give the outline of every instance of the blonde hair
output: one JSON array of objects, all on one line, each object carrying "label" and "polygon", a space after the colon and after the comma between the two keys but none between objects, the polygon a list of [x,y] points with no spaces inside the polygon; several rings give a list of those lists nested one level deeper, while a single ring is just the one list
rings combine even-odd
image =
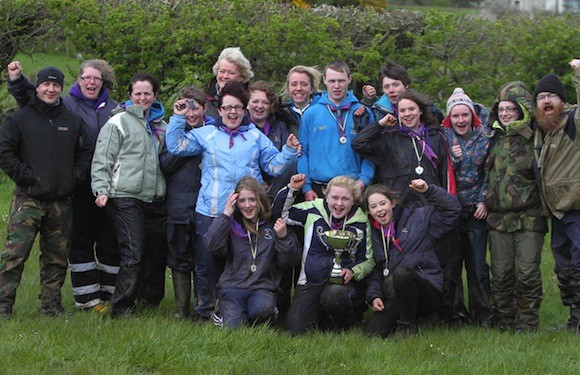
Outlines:
[{"label": "blonde hair", "polygon": [[245,57],[241,51],[240,47],[229,47],[224,49],[223,49],[213,67],[213,72],[217,77],[217,75],[221,61],[225,59],[229,62],[236,65],[240,71],[240,76],[242,77],[244,84],[251,80],[254,76],[251,65],[250,61]]},{"label": "blonde hair", "polygon": [[288,88],[290,76],[294,73],[301,73],[305,74],[309,77],[312,89],[311,94],[318,92],[319,90],[321,78],[321,74],[318,70],[316,66],[310,66],[298,65],[291,68],[288,73],[286,79],[286,84],[283,93],[284,95],[288,94]]},{"label": "blonde hair", "polygon": [[340,175],[335,177],[331,179],[324,190],[324,193],[326,196],[332,187],[339,187],[348,189],[352,192],[354,199],[355,205],[360,205],[361,202],[362,192],[355,179],[349,177],[344,175]]}]

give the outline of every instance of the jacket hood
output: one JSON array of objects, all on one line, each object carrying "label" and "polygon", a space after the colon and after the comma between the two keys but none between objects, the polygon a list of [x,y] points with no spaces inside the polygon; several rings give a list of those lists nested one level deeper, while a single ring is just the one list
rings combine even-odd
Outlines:
[{"label": "jacket hood", "polygon": [[534,109],[532,96],[524,83],[520,81],[515,81],[503,85],[500,90],[490,114],[490,117],[495,120],[499,119],[497,109],[500,101],[510,101],[519,106],[525,117],[525,112],[532,115]]},{"label": "jacket hood", "polygon": [[389,98],[384,94],[373,104],[373,107],[375,107],[384,112],[393,113],[394,113],[394,108]]},{"label": "jacket hood", "polygon": [[[149,116],[147,119],[148,122],[152,122],[156,123],[162,121],[165,115],[165,111],[164,107],[160,101],[154,101],[150,107]],[[130,107],[134,106],[131,100],[128,100],[123,103],[120,103],[118,107],[112,112],[115,114],[124,111]],[[133,113],[138,114],[137,112],[133,111]],[[142,111],[138,113],[142,113]]]},{"label": "jacket hood", "polygon": [[[359,103],[358,99],[356,97],[350,89],[347,93],[347,95],[340,104],[340,105],[349,104],[354,104]],[[321,97],[318,103],[320,104],[327,105],[329,104],[334,105],[334,104],[330,99],[327,92],[323,92]]]},{"label": "jacket hood", "polygon": [[[472,126],[474,130],[482,125],[482,121],[481,120],[474,111],[470,109],[470,110],[472,114]],[[450,117],[450,115],[447,115],[441,123],[444,128],[452,128]]]}]

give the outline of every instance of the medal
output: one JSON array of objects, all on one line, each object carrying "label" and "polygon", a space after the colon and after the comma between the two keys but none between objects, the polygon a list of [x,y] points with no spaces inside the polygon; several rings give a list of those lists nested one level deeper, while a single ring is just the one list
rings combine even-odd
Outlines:
[{"label": "medal", "polygon": [[419,167],[418,165],[415,169],[415,172],[419,175],[420,175],[424,172],[424,168],[423,167],[419,165]]},{"label": "medal", "polygon": [[250,272],[255,273],[257,269],[257,267],[255,263],[257,255],[258,245],[259,225],[259,221],[256,221],[256,241],[257,242],[253,243],[252,238],[252,236],[249,230],[247,230],[248,240],[249,242],[252,259],[252,263],[250,267]]},{"label": "medal", "polygon": [[383,270],[383,274],[386,278],[389,274],[389,269],[385,267]]},{"label": "medal", "polygon": [[347,140],[346,135],[345,137],[344,135],[340,137],[339,140],[341,144],[346,144]]}]

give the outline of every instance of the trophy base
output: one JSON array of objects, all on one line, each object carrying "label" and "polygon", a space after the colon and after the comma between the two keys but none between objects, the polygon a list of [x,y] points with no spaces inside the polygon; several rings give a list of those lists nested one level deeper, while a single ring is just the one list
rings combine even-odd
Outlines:
[{"label": "trophy base", "polygon": [[343,285],[344,283],[344,278],[343,280],[342,276],[336,277],[331,277],[333,276],[329,277],[328,282],[331,284],[336,284]]}]

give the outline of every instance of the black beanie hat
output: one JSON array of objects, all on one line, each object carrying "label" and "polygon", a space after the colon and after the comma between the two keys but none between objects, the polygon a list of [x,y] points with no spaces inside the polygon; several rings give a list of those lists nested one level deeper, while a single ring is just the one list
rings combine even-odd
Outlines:
[{"label": "black beanie hat", "polygon": [[58,69],[54,67],[50,66],[51,67],[46,67],[39,71],[36,82],[36,88],[42,83],[48,81],[58,83],[62,88],[64,85],[64,74]]},{"label": "black beanie hat", "polygon": [[541,78],[537,84],[534,93],[534,97],[535,99],[540,92],[547,92],[556,94],[560,97],[562,101],[567,102],[565,89],[562,82],[556,75],[552,74],[548,74]]}]

